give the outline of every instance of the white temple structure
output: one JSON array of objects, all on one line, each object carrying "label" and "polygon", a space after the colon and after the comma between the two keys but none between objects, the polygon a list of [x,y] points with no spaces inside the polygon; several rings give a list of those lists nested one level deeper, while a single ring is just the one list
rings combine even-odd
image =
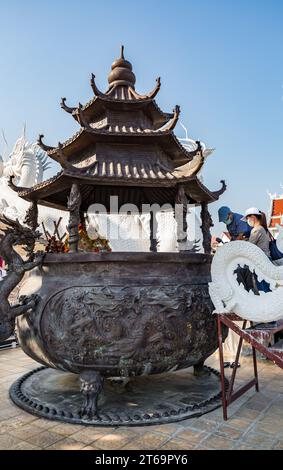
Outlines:
[{"label": "white temple structure", "polygon": [[283,194],[278,195],[277,192],[273,194],[269,193],[270,201],[270,206],[269,215],[268,226],[270,231],[274,238],[277,238],[278,234],[279,226],[283,227]]}]

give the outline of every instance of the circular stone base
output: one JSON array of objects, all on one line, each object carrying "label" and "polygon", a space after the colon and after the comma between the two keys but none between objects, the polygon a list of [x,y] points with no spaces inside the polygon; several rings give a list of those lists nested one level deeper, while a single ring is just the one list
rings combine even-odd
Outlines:
[{"label": "circular stone base", "polygon": [[80,416],[80,409],[83,403],[83,398],[79,390],[79,379],[77,375],[44,367],[40,367],[26,374],[15,382],[10,389],[10,397],[15,404],[27,411],[35,415],[46,418],[70,423],[100,426],[136,426],[175,422],[192,417],[200,416],[217,408],[221,405],[220,376],[218,371],[205,366],[208,375],[200,377],[194,377],[192,368],[179,371],[155,375],[135,377],[125,384],[121,379],[105,380],[104,389],[98,401],[99,416],[89,420]]}]

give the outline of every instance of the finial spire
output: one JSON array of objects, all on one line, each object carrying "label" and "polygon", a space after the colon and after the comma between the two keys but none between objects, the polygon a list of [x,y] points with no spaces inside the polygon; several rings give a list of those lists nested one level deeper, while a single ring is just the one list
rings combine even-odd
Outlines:
[{"label": "finial spire", "polygon": [[120,52],[120,57],[114,61],[111,67],[111,71],[108,77],[108,81],[111,86],[116,85],[124,85],[131,86],[133,89],[136,79],[134,74],[132,71],[132,67],[131,63],[124,58],[124,45],[121,45]]}]

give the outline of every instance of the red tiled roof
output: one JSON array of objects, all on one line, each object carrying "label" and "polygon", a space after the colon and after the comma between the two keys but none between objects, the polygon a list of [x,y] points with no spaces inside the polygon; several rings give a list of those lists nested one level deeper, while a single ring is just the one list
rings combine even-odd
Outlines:
[{"label": "red tiled roof", "polygon": [[283,215],[283,198],[279,198],[281,199],[273,199],[272,204],[272,209],[271,216],[269,224],[269,227],[275,227],[277,223],[278,224],[283,225],[282,221]]}]

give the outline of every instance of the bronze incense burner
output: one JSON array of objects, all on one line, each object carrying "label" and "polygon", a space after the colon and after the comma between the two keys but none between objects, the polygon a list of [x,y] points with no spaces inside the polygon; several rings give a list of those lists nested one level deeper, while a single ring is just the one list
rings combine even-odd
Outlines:
[{"label": "bronze incense burner", "polygon": [[[64,97],[60,106],[80,124],[80,130],[70,139],[56,147],[45,146],[40,135],[39,143],[49,156],[61,164],[62,169],[56,176],[31,188],[19,188],[10,181],[10,186],[31,204],[25,223],[29,227],[17,226],[19,237],[9,238],[9,250],[2,254],[9,267],[9,272],[0,292],[7,308],[0,312],[0,337],[10,333],[16,317],[18,339],[23,350],[31,357],[43,365],[61,372],[40,370],[36,371],[46,382],[46,387],[35,387],[33,377],[22,378],[11,388],[11,397],[19,405],[32,412],[48,417],[71,420],[70,415],[78,422],[112,423],[115,416],[102,418],[104,405],[97,405],[103,389],[104,379],[118,377],[125,382],[166,372],[171,374],[194,365],[196,375],[201,376],[212,372],[203,366],[204,362],[217,348],[217,333],[215,321],[212,315],[213,306],[208,293],[211,260],[210,229],[212,222],[207,205],[217,200],[226,187],[224,181],[220,190],[212,192],[199,180],[198,174],[205,160],[200,142],[196,141],[194,150],[190,152],[181,145],[173,131],[181,111],[177,106],[173,114],[163,113],[157,105],[154,99],[160,88],[160,78],[153,92],[140,96],[135,90],[135,76],[122,48],[121,57],[114,62],[109,77],[109,87],[105,94],[98,90],[92,75],[91,82],[95,97],[84,106],[68,107]],[[85,223],[85,216],[90,205],[96,203],[103,204],[109,213],[109,198],[114,195],[119,199],[118,210],[122,210],[125,203],[135,204],[141,214],[146,204],[150,215],[150,252],[128,253],[90,253],[79,251],[79,224]],[[69,211],[69,253],[49,253],[43,257],[33,253],[34,243],[25,241],[24,232],[35,241],[37,237],[37,203]],[[162,253],[158,251],[154,211],[150,208],[157,203],[160,207],[165,203],[181,207],[182,221],[176,218],[180,253]],[[186,249],[188,227],[186,218],[188,203],[201,207],[202,229],[204,254]],[[158,412],[156,418],[154,410],[142,413],[147,423],[165,420],[170,416],[187,417],[190,410],[200,406],[196,403],[176,406],[177,398],[171,394],[170,411]],[[83,399],[79,409],[68,412],[62,403],[73,386],[73,373],[78,376]],[[16,269],[21,269],[20,281],[27,270],[21,290],[20,307],[12,313],[6,299],[14,285]],[[19,264],[13,247],[17,244],[28,245],[28,260]],[[219,390],[216,382],[209,391],[209,398],[200,400],[205,406],[216,397],[210,393],[212,389]],[[119,425],[129,422],[130,410],[126,418],[122,410]],[[59,388],[70,377],[69,387]],[[2,247],[7,245],[7,232],[2,241]]]}]

